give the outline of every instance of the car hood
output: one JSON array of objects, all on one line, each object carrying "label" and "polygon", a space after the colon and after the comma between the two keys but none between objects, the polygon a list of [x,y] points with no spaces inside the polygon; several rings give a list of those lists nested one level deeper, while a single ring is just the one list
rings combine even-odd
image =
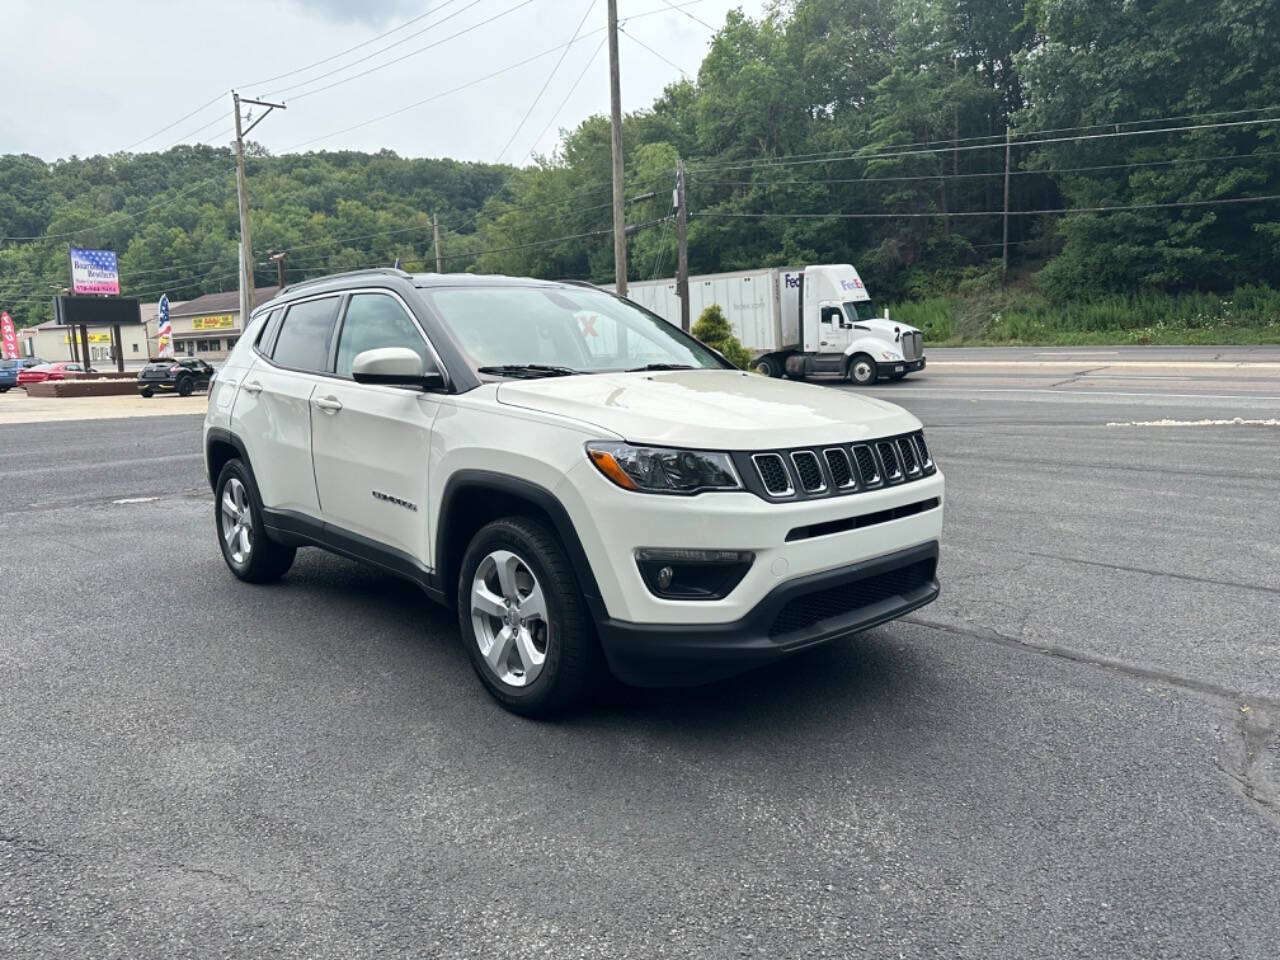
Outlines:
[{"label": "car hood", "polygon": [[587,422],[631,442],[728,450],[754,450],[853,441],[918,429],[919,421],[893,404],[843,390],[725,370],[613,373],[503,382],[497,391],[500,403]]}]

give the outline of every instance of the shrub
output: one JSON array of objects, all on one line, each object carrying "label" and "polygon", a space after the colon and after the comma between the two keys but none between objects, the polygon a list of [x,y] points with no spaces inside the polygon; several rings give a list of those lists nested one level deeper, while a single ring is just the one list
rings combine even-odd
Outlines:
[{"label": "shrub", "polygon": [[704,309],[691,331],[695,338],[724,355],[733,364],[740,369],[750,368],[753,359],[752,355],[733,334],[726,318],[718,305],[713,304]]}]

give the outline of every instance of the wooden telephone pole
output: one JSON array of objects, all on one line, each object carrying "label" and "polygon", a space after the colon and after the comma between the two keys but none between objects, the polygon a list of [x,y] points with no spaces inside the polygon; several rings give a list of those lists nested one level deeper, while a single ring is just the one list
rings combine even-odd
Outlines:
[{"label": "wooden telephone pole", "polygon": [[[254,281],[254,265],[251,243],[244,155],[244,139],[273,109],[286,109],[285,105],[243,98],[233,91],[233,101],[235,122],[237,186],[241,235],[240,252],[241,256],[240,313],[241,329],[246,325],[255,300]],[[246,127],[242,126],[241,103],[265,107],[266,111]]]},{"label": "wooden telephone pole", "polygon": [[438,274],[443,273],[443,265],[442,252],[440,244],[439,222],[437,213],[433,212],[432,216],[433,232],[433,247],[435,256],[436,272]]},{"label": "wooden telephone pole", "polygon": [[615,292],[620,296],[627,296],[627,255],[624,190],[624,163],[621,125],[622,121],[618,43],[617,0],[608,0],[608,41],[610,68],[611,117],[612,137],[612,192],[614,231],[615,275]]},{"label": "wooden telephone pole", "polygon": [[687,223],[688,217],[686,183],[686,169],[682,157],[678,162],[676,188],[675,192],[677,245],[678,249],[677,276],[677,294],[681,303],[681,328],[687,333],[690,329],[690,312],[688,276]]}]

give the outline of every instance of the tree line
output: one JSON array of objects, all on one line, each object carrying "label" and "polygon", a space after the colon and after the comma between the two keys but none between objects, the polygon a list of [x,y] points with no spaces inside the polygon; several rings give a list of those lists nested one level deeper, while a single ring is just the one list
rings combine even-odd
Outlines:
[{"label": "tree line", "polygon": [[[927,298],[994,275],[1002,261],[1007,154],[1010,259],[1014,276],[1057,302],[1136,293],[1226,292],[1247,284],[1279,285],[1280,202],[1250,198],[1280,195],[1280,0],[1196,3],[1162,0],[779,0],[761,20],[730,12],[693,79],[671,84],[655,103],[623,120],[628,186],[630,237],[631,278],[672,275],[675,256],[670,200],[677,160],[689,166],[689,262],[694,273],[771,265],[853,261],[879,295]],[[440,214],[446,268],[608,281],[612,279],[609,123],[598,115],[565,132],[557,151],[526,168],[348,152],[272,156],[256,148],[249,163],[256,253],[286,249],[291,278],[379,262],[434,268],[429,215]],[[0,244],[0,295],[16,318],[40,318],[46,292],[66,283],[66,234],[99,223],[73,240],[119,250],[126,292],[165,289],[179,299],[235,284],[236,205],[230,153],[204,146],[47,163],[32,157],[0,157],[0,235],[58,238]],[[650,55],[623,38],[624,64]]]}]

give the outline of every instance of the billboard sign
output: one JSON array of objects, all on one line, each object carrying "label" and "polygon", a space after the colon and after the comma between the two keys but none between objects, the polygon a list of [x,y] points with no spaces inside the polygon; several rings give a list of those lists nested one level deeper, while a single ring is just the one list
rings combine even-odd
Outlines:
[{"label": "billboard sign", "polygon": [[98,326],[141,324],[140,306],[137,298],[80,296],[58,296],[54,298],[55,320],[58,324]]},{"label": "billboard sign", "polygon": [[71,268],[73,294],[93,294],[120,295],[118,263],[116,252],[108,250],[93,250],[70,247],[69,251]]},{"label": "billboard sign", "polygon": [[0,356],[7,359],[20,357],[15,325],[10,315],[5,311],[0,311]]}]

